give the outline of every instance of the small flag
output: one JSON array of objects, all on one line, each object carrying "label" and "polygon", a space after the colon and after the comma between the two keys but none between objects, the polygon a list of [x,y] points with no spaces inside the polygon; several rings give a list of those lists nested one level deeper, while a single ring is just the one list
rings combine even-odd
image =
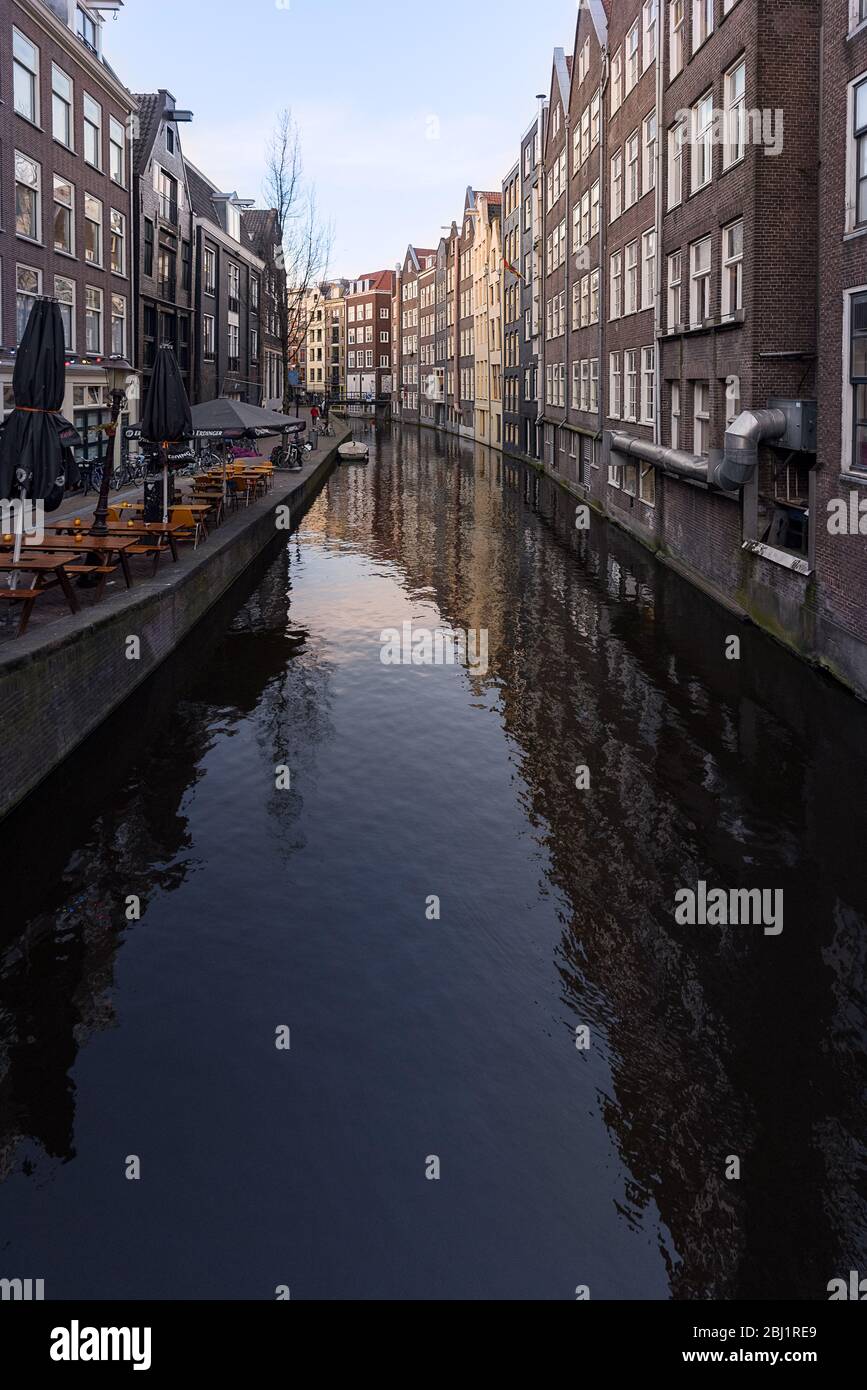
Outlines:
[{"label": "small flag", "polygon": [[516,269],[504,258],[503,263],[505,268],[519,279],[524,281],[524,276]]}]

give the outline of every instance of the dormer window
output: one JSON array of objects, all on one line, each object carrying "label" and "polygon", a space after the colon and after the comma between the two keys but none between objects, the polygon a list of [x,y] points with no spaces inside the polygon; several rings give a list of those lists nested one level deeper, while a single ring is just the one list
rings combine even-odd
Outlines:
[{"label": "dormer window", "polygon": [[226,203],[226,216],[227,218],[226,229],[229,235],[236,241],[240,241],[241,221],[239,208],[230,202]]},{"label": "dormer window", "polygon": [[165,141],[167,151],[173,155],[176,151],[176,135],[174,125],[167,123],[165,129]]},{"label": "dormer window", "polygon": [[97,31],[97,26],[95,21],[83,7],[77,6],[77,34],[94,52],[98,52]]}]

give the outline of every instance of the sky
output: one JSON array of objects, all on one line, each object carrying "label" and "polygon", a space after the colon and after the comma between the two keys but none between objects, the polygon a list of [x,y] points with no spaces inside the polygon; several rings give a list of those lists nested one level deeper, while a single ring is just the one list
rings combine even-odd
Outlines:
[{"label": "sky", "polygon": [[263,200],[265,148],[281,108],[290,108],[300,130],[306,177],[314,184],[321,213],[335,233],[328,274],[351,278],[401,261],[408,244],[436,247],[443,225],[461,217],[465,187],[497,188],[518,157],[520,138],[535,115],[537,93],[548,92],[554,46],[572,53],[578,0],[439,0],[428,8],[401,0],[128,0],[116,19],[106,18],[104,53],[131,91],[171,90],[180,108],[194,111],[193,124],[180,126],[183,152],[224,191]]}]

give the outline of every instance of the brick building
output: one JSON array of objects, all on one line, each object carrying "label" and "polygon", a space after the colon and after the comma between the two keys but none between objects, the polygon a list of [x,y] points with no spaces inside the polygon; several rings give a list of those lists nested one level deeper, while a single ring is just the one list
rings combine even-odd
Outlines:
[{"label": "brick building", "polygon": [[193,269],[193,215],[181,145],[178,116],[183,121],[189,118],[189,112],[177,113],[174,96],[163,88],[156,93],[138,94],[138,136],[134,145],[134,176],[136,192],[133,223],[138,292],[134,318],[136,354],[142,373],[142,393],[146,395],[158,345],[167,342],[173,345],[188,394],[193,394],[193,364],[192,355],[195,296]]},{"label": "brick building", "polygon": [[549,103],[549,117],[546,127],[542,161],[544,205],[542,295],[543,326],[540,369],[542,398],[540,418],[543,428],[543,455],[546,465],[561,476],[568,476],[569,445],[567,384],[568,376],[567,308],[570,289],[570,272],[568,252],[568,230],[570,223],[569,141],[569,112],[572,59],[559,47],[554,53]]},{"label": "brick building", "polygon": [[0,367],[4,416],[12,407],[13,353],[21,338],[34,300],[43,294],[59,300],[69,358],[64,409],[85,440],[82,458],[103,454],[105,435],[98,429],[109,417],[104,366],[92,362],[111,353],[132,360],[133,276],[130,123],[137,104],[102,58],[103,11],[123,5],[94,7],[69,0],[3,0],[0,23],[0,148],[5,192],[0,204]]},{"label": "brick building", "polygon": [[244,209],[242,213],[242,223],[251,246],[263,264],[259,305],[259,332],[258,357],[262,404],[280,410],[283,403],[283,359],[284,347],[281,335],[280,300],[285,303],[287,295],[287,279],[282,260],[277,215],[275,209]]},{"label": "brick building", "polygon": [[503,180],[502,193],[503,261],[503,299],[502,312],[503,366],[502,370],[503,444],[504,451],[516,453],[520,451],[521,437],[520,397],[521,389],[520,341],[522,328],[521,281],[521,221],[522,211],[520,165],[519,159]]},{"label": "brick building", "polygon": [[455,312],[457,322],[456,343],[457,365],[455,401],[454,405],[458,433],[470,438],[474,437],[475,421],[475,335],[473,262],[476,228],[476,196],[473,188],[466,188],[462,223],[457,241],[456,302]]},{"label": "brick building", "polygon": [[346,394],[377,398],[391,394],[393,385],[392,330],[392,299],[395,291],[396,275],[394,271],[383,270],[364,275],[351,282],[346,300]]}]

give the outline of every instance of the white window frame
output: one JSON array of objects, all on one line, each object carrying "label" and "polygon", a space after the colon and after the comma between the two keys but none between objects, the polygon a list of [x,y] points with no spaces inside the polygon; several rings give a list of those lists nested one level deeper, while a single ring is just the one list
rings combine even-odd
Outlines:
[{"label": "white window frame", "polygon": [[672,382],[670,390],[670,443],[672,448],[679,448],[680,440],[681,391],[679,382]]},{"label": "white window frame", "polygon": [[[32,124],[39,126],[41,122],[41,54],[39,48],[27,34],[13,26],[12,37],[13,85],[12,95],[14,112]],[[21,110],[16,99],[16,77],[19,69],[27,74],[30,99],[30,109],[26,111]],[[32,51],[35,66],[31,68],[16,51],[16,43]]]},{"label": "white window frame", "polygon": [[610,199],[611,205],[610,222],[614,222],[622,213],[623,163],[622,151],[618,149],[612,154],[610,164]]},{"label": "white window frame", "polygon": [[713,91],[705,91],[692,108],[691,114],[690,193],[694,193],[705,187],[711,182],[713,170],[713,133],[714,125],[713,102]]},{"label": "white window frame", "polygon": [[[69,180],[55,173],[53,177],[53,212],[58,204],[66,209],[69,215],[70,237],[70,245],[68,249],[58,247],[54,237],[54,227],[56,219],[56,213],[52,218],[52,244],[55,254],[64,255],[75,257],[76,238],[75,234],[76,228],[75,202],[76,198],[75,185]],[[57,182],[68,186],[70,190],[70,201],[68,205],[57,197]]]},{"label": "white window frame", "polygon": [[[43,245],[43,171],[41,163],[32,156],[27,154],[22,151],[16,150],[14,155],[15,165],[16,204],[17,202],[17,188],[19,184],[32,190],[35,194],[35,201],[34,205],[35,213],[36,235],[32,236],[28,233],[18,232],[17,223],[17,207],[16,211],[16,236],[20,239],[35,244]],[[24,161],[36,169],[36,186],[18,178],[18,160]]]},{"label": "white window frame", "polygon": [[[721,315],[724,321],[730,319],[743,307],[743,253],[744,219],[739,217],[722,228],[721,237]],[[732,252],[729,245],[730,236],[740,228],[740,250]]]},{"label": "white window frame", "polygon": [[[18,299],[23,296],[34,301],[42,295],[43,289],[43,269],[22,263],[16,263],[16,283],[15,287],[16,301],[16,342],[20,343],[26,323],[22,327],[22,331],[18,333]],[[18,284],[18,273],[21,269],[35,274],[37,278],[37,288],[33,294],[21,291]],[[32,312],[33,303],[31,303],[30,312]]]},{"label": "white window frame", "polygon": [[[52,133],[53,139],[66,148],[74,152],[75,146],[75,86],[73,78],[58,64],[51,62],[52,127]],[[63,139],[57,132],[55,114],[55,100],[63,106],[65,111],[68,139]],[[60,77],[69,85],[69,100],[57,91],[55,80],[56,75]]]},{"label": "white window frame", "polygon": [[[109,175],[112,182],[121,187],[126,187],[126,133],[123,124],[109,114]],[[115,149],[120,149],[121,178],[117,179],[112,171],[112,154]],[[119,133],[119,139],[115,138]]]},{"label": "white window frame", "polygon": [[624,317],[636,313],[640,307],[640,278],[639,255],[639,242],[637,238],[626,244],[624,251]]},{"label": "white window frame", "polygon": [[[126,296],[112,292],[111,299],[109,342],[112,355],[127,356],[128,336],[128,304]],[[122,345],[119,351],[115,346],[114,339],[115,324],[120,316],[123,326],[123,336]],[[118,301],[123,304],[122,316],[116,315],[115,306]]]},{"label": "white window frame", "polygon": [[644,119],[642,123],[642,162],[641,197],[654,189],[656,180],[656,156],[657,122],[655,108]]},{"label": "white window frame", "polygon": [[637,127],[625,140],[623,165],[624,171],[623,202],[624,211],[633,206],[641,198],[640,164],[641,154],[641,141],[640,132]]},{"label": "white window frame", "polygon": [[[849,83],[847,91],[847,138],[845,223],[847,233],[867,227],[867,70]],[[858,99],[863,89],[863,120],[858,120]],[[864,164],[864,174],[859,173],[859,161]],[[863,199],[863,208],[859,210],[859,203]],[[863,216],[858,215],[863,210]]]},{"label": "white window frame", "polygon": [[640,73],[640,57],[641,51],[640,28],[640,18],[637,18],[627,33],[624,47],[625,55],[625,94],[627,97],[637,84]]},{"label": "white window frame", "polygon": [[[701,327],[710,313],[710,289],[712,265],[712,237],[707,235],[690,244],[689,250],[690,270],[690,288],[689,323],[691,328]],[[706,248],[707,254],[707,267],[703,263],[703,253]],[[701,251],[702,261],[698,258]]]},{"label": "white window frame", "polygon": [[[84,260],[87,265],[97,268],[104,268],[104,218],[105,206],[103,201],[85,189],[83,203],[83,213],[85,228],[84,251]],[[98,227],[98,259],[91,259],[87,253],[87,237],[86,233],[88,224]],[[98,220],[88,216],[88,200],[99,205],[100,215]]]},{"label": "white window frame", "polygon": [[620,352],[614,351],[609,353],[609,377],[608,408],[608,419],[620,419],[622,406],[622,381],[620,359]]},{"label": "white window frame", "polygon": [[669,81],[673,80],[683,69],[685,45],[684,39],[685,33],[685,8],[686,0],[669,0]]},{"label": "white window frame", "polygon": [[641,347],[640,404],[640,417],[643,424],[653,425],[655,417],[654,383],[655,367],[655,350],[652,345]]},{"label": "white window frame", "polygon": [[[745,157],[746,111],[745,100],[746,58],[742,55],[724,74],[724,121],[723,168],[728,169]],[[739,96],[733,97],[732,91],[735,75],[742,71],[742,89]]]},{"label": "white window frame", "polygon": [[[75,279],[69,275],[54,275],[54,295],[61,307],[61,314],[64,307],[70,309],[70,338],[66,339],[66,326],[64,323],[64,332],[65,348],[67,352],[75,352],[76,348],[76,292],[77,288]],[[60,280],[66,282],[72,289],[71,303],[60,300],[56,283]]]},{"label": "white window frame", "polygon": [[[104,350],[105,308],[104,292],[101,287],[85,284],[85,349],[88,355],[102,355]],[[89,342],[87,333],[88,317],[93,311],[92,307],[88,305],[88,297],[91,293],[99,297],[99,341],[97,347],[91,347]]]},{"label": "white window frame", "polygon": [[655,62],[657,55],[658,15],[658,0],[644,0],[642,11],[642,70],[645,71]]},{"label": "white window frame", "polygon": [[611,61],[610,78],[611,93],[610,104],[610,115],[614,115],[622,103],[623,97],[623,62],[622,51],[619,47],[614,54]]},{"label": "white window frame", "polygon": [[679,249],[667,255],[667,304],[666,325],[669,332],[675,331],[683,325],[682,276],[682,253]]},{"label": "white window frame", "polygon": [[[85,90],[82,97],[83,125],[84,137],[82,155],[85,163],[101,172],[103,167],[103,109],[101,104]],[[87,156],[87,134],[88,128],[96,129],[97,153],[97,161],[93,162]],[[98,123],[87,116],[87,106],[90,102],[99,113]]]},{"label": "white window frame", "polygon": [[714,25],[714,0],[692,0],[692,37],[691,50],[694,55],[713,33]]},{"label": "white window frame", "polygon": [[710,442],[710,381],[693,381],[693,452],[698,455],[703,456],[709,452]]},{"label": "white window frame", "polygon": [[686,141],[686,121],[681,119],[669,127],[667,134],[668,147],[666,203],[669,211],[680,205],[683,201],[684,179],[683,175],[684,149]]},{"label": "white window frame", "polygon": [[640,309],[645,310],[654,308],[655,292],[656,237],[655,228],[650,228],[642,234],[641,245],[641,272]]},{"label": "white window frame", "polygon": [[610,253],[609,264],[609,320],[613,321],[623,316],[623,257],[621,249]]},{"label": "white window frame", "polygon": [[638,389],[639,385],[638,376],[638,350],[634,348],[624,349],[623,377],[624,381],[623,410],[623,420],[637,424],[638,420]]}]

